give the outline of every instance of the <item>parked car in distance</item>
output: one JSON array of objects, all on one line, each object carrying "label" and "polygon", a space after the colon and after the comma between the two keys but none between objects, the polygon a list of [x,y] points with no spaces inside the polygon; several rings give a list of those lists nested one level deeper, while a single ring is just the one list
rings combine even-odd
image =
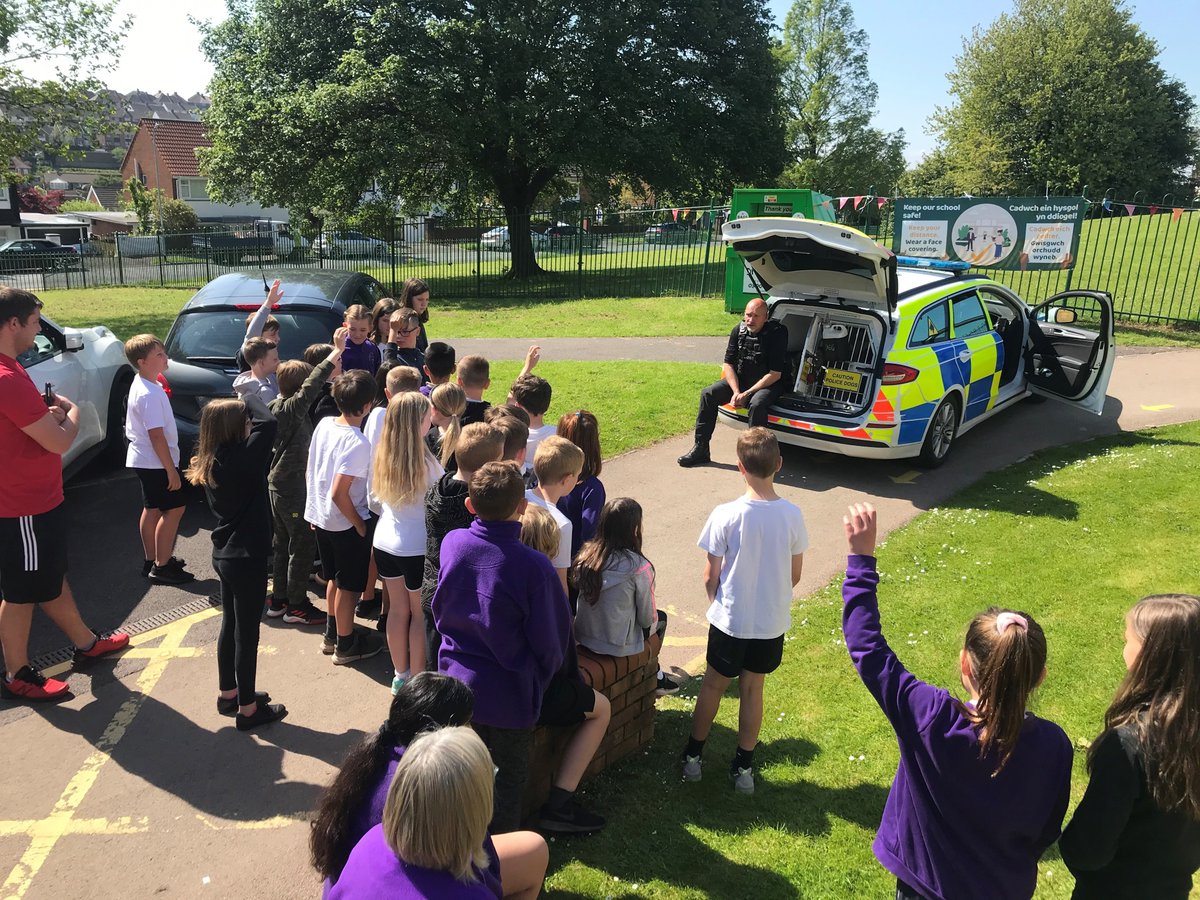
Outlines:
[{"label": "parked car in distance", "polygon": [[[856,457],[883,458],[916,457],[925,466],[941,465],[960,434],[1033,394],[1101,414],[1115,358],[1112,298],[1104,292],[1081,290],[1063,291],[1030,308],[1011,288],[967,271],[968,264],[899,257],[861,232],[838,223],[782,218],[748,218],[726,222],[721,232],[768,303],[770,318],[783,324],[788,333],[788,370],[782,374],[787,388],[768,412],[768,426],[782,442]],[[720,421],[745,428],[748,410],[720,407]]]},{"label": "parked car in distance", "polygon": [[78,406],[80,413],[80,425],[77,437],[62,458],[64,474],[73,474],[98,453],[104,453],[114,465],[123,465],[125,457],[124,423],[128,389],[135,374],[124,356],[123,343],[103,325],[80,329],[61,327],[43,314],[40,331],[33,347],[17,358],[40,391],[49,385],[54,393],[60,393]]},{"label": "parked car in distance", "polygon": [[644,240],[648,243],[670,244],[675,243],[688,243],[695,239],[696,232],[687,225],[672,221],[668,221],[649,226],[644,233]]},{"label": "parked car in distance", "polygon": [[[499,226],[484,233],[480,239],[480,244],[483,249],[498,250],[509,250],[511,245],[508,226]],[[547,246],[550,240],[547,235],[531,230],[530,235],[531,241],[535,249]]]},{"label": "parked car in distance", "polygon": [[19,239],[0,243],[0,274],[52,271],[73,268],[79,260],[79,254],[73,247],[60,245],[46,239]]},{"label": "parked car in distance", "polygon": [[363,304],[369,308],[386,295],[382,284],[364,273],[281,268],[228,273],[215,278],[184,303],[164,342],[170,363],[163,379],[177,422],[181,454],[184,461],[190,458],[197,437],[201,410],[212,399],[235,396],[231,385],[238,372],[235,356],[244,339],[247,316],[260,308],[272,280],[280,279],[283,297],[271,312],[280,325],[280,360],[300,358],[311,343],[328,343],[350,305]]},{"label": "parked car in distance", "polygon": [[315,239],[312,245],[313,252],[332,258],[367,257],[384,257],[390,253],[391,246],[388,242],[365,235],[358,231],[323,232]]}]

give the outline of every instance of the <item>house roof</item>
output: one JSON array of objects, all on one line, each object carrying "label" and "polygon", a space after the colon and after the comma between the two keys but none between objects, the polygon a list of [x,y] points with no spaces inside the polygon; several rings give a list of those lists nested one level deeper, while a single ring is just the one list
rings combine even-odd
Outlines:
[{"label": "house roof", "polygon": [[105,210],[117,210],[120,206],[124,189],[122,185],[101,185],[91,184],[89,192],[89,199],[94,196],[95,202],[99,203]]},{"label": "house roof", "polygon": [[149,132],[160,159],[168,170],[168,174],[173,177],[195,177],[200,175],[195,149],[212,145],[201,122],[143,118],[139,124],[139,129]]}]

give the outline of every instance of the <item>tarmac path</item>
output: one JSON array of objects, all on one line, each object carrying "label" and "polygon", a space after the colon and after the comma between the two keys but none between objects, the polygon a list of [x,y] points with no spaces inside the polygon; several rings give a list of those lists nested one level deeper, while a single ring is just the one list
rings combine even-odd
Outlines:
[{"label": "tarmac path", "polygon": [[[259,685],[290,706],[291,717],[252,736],[240,734],[213,710],[214,642],[220,617],[203,599],[217,586],[209,563],[208,518],[201,504],[189,507],[179,548],[200,579],[187,590],[148,586],[137,573],[137,490],[125,473],[100,472],[71,483],[73,586],[87,618],[98,628],[139,622],[131,649],[120,658],[70,675],[75,698],[53,707],[31,708],[0,701],[0,734],[7,762],[0,779],[0,897],[55,898],[77,894],[82,876],[92,896],[267,897],[315,896],[319,888],[307,864],[305,817],[349,745],[377,727],[386,710],[389,673],[383,655],[360,667],[336,668],[319,652],[319,635],[271,620],[263,625]],[[841,514],[848,503],[869,498],[879,509],[882,530],[890,531],[988,473],[1043,448],[1112,433],[1200,418],[1200,402],[1194,387],[1200,368],[1200,350],[1145,351],[1135,348],[1120,352],[1103,416],[1090,416],[1055,403],[1020,405],[964,435],[943,468],[924,472],[905,462],[870,462],[787,448],[778,491],[804,509],[811,541],[799,595],[823,585],[841,567]],[[691,440],[683,435],[606,462],[604,480],[609,496],[633,496],[645,508],[646,554],[657,567],[660,603],[673,614],[663,663],[698,672],[707,628],[696,537],[712,506],[737,496],[743,488],[734,464],[734,429],[717,428],[712,466],[685,471],[674,464]],[[531,341],[541,344],[544,359],[675,359],[713,361],[715,378],[724,338],[453,342],[461,354],[479,348],[493,359],[520,358]],[[62,638],[49,629],[36,632],[37,653],[53,648]]]}]

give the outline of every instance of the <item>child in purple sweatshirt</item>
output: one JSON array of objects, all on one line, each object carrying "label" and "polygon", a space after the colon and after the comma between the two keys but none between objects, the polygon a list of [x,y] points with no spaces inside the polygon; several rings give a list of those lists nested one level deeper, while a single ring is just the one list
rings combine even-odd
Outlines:
[{"label": "child in purple sweatshirt", "polygon": [[532,734],[547,686],[564,661],[571,635],[571,615],[565,592],[550,559],[520,542],[520,516],[525,507],[523,478],[514,463],[492,462],[479,467],[470,481],[467,508],[478,517],[468,528],[451,531],[442,543],[438,584],[431,603],[435,624],[442,637],[438,671],[461,679],[472,689],[475,701],[474,725],[491,753],[497,767],[493,834],[515,830],[519,823]]},{"label": "child in purple sweatshirt", "polygon": [[1026,700],[1045,676],[1046,642],[1041,627],[1027,614],[993,608],[973,618],[959,659],[963,685],[971,699],[961,702],[947,691],[919,680],[905,669],[882,636],[876,591],[879,580],[875,561],[876,515],[870,504],[855,504],[844,519],[850,552],[843,590],[843,628],[847,647],[858,673],[896,732],[901,758],[873,848],[878,859],[897,879],[897,900],[958,900],[964,898],[1029,899],[1036,886],[1038,858],[1058,837],[1069,798],[1072,747],[1061,727],[1025,712]]}]

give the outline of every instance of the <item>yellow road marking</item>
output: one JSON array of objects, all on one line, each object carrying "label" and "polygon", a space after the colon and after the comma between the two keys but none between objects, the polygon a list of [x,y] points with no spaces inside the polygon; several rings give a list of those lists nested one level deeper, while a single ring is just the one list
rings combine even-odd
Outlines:
[{"label": "yellow road marking", "polygon": [[[172,630],[184,623],[191,625],[222,614],[219,609],[211,608],[187,616],[174,622],[150,630],[130,638],[129,649],[123,652],[122,657],[157,659],[166,651],[162,645],[149,651],[135,651],[144,645],[159,639]],[[73,668],[73,661],[68,661],[42,669],[42,674],[48,677],[55,677]],[[199,655],[196,651],[203,648],[191,648],[175,647],[168,651],[180,657]]]},{"label": "yellow road marking", "polygon": [[680,637],[678,636],[669,636],[664,639],[664,646],[669,647],[687,647],[706,646],[707,642],[707,636]]},{"label": "yellow road marking", "polygon": [[[71,819],[63,830],[63,834],[130,834],[143,833],[149,830],[149,820],[146,816],[136,818],[127,816],[113,819],[102,818],[90,819]],[[0,822],[0,836],[5,837],[24,835],[34,838],[46,836],[59,827],[55,824],[47,824],[49,820],[10,820]]]},{"label": "yellow road marking", "polygon": [[898,476],[890,476],[890,480],[898,484],[912,484],[916,479],[920,477],[922,473],[913,469]]},{"label": "yellow road marking", "polygon": [[1160,404],[1156,405],[1141,405],[1141,409],[1144,411],[1162,411],[1174,408],[1174,405],[1170,404]]},{"label": "yellow road marking", "polygon": [[197,813],[196,818],[209,828],[216,831],[233,830],[264,830],[285,828],[306,821],[308,817],[308,811],[292,815],[280,815],[264,820],[216,820]]},{"label": "yellow road marking", "polygon": [[[48,817],[42,821],[32,836],[30,845],[11,871],[2,886],[6,900],[21,900],[59,840],[70,831],[74,814],[96,781],[101,770],[110,758],[112,752],[124,737],[130,725],[161,678],[172,656],[169,652],[152,658],[136,679],[136,691],[122,703],[95,744],[95,748],[66,786]],[[177,650],[193,623],[209,610],[193,616],[164,627],[160,649],[167,651]]]}]

